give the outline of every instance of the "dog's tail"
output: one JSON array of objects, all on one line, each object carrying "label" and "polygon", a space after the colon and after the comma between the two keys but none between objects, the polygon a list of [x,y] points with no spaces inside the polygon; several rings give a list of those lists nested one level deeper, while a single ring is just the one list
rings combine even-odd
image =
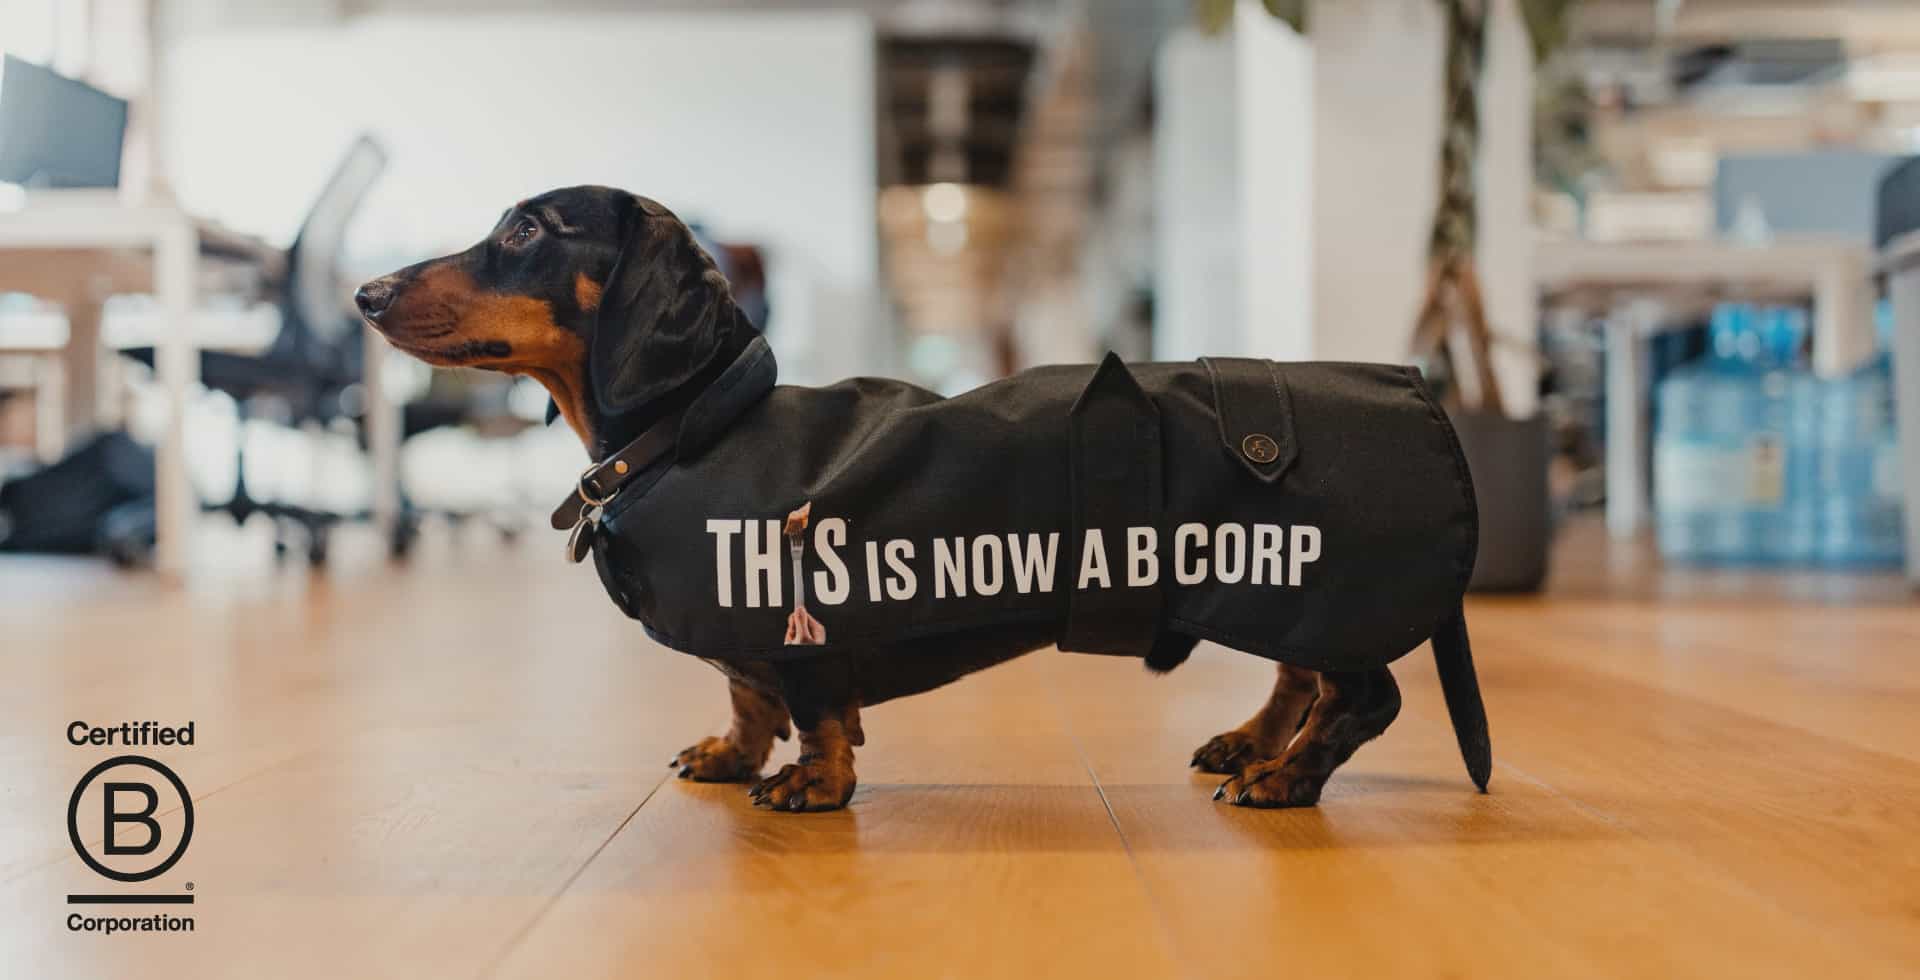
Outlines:
[{"label": "dog's tail", "polygon": [[1431,639],[1440,683],[1453,728],[1470,777],[1482,792],[1486,791],[1492,768],[1491,746],[1486,714],[1473,663],[1463,607],[1458,606],[1440,622]]}]

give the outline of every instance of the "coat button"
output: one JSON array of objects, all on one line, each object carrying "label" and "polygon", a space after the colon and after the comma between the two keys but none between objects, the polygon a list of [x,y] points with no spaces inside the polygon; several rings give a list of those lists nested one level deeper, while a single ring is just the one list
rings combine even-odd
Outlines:
[{"label": "coat button", "polygon": [[1279,454],[1279,448],[1276,442],[1265,434],[1255,433],[1245,437],[1240,447],[1247,458],[1257,464],[1268,464],[1277,459]]}]

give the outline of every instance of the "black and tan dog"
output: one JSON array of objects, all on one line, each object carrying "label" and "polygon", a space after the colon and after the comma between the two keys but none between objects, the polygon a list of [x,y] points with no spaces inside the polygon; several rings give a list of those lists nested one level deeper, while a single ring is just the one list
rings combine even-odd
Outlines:
[{"label": "black and tan dog", "polygon": [[[609,188],[578,187],[551,192],[513,206],[486,238],[463,252],[427,261],[365,284],[355,296],[364,317],[399,349],[432,364],[489,369],[536,378],[550,392],[559,412],[597,461],[626,445],[656,422],[682,410],[758,337],[734,310],[724,281],[683,224],[654,202]],[[672,760],[681,777],[705,781],[743,781],[755,778],[790,721],[800,734],[800,759],[752,787],[754,801],[784,811],[833,809],[845,805],[854,791],[853,747],[863,744],[860,708],[931,689],[1053,643],[1058,633],[1042,623],[966,631],[913,641],[909,656],[896,649],[770,661],[712,662],[728,677],[733,721],[727,733],[692,744]],[[1267,702],[1246,722],[1209,740],[1192,755],[1195,768],[1229,776],[1214,798],[1251,806],[1311,806],[1334,770],[1395,719],[1402,701],[1386,667],[1352,672],[1310,670],[1282,663]],[[1483,714],[1465,661],[1465,699],[1454,715],[1473,777],[1484,788],[1488,765]],[[1168,656],[1148,658],[1149,666],[1167,670],[1185,658],[1195,639],[1168,635]],[[646,390],[639,409],[608,411],[607,387]]]}]

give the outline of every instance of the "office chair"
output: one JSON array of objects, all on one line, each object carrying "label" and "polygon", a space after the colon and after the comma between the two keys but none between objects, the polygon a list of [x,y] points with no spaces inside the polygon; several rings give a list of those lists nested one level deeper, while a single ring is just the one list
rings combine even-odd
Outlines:
[{"label": "office chair", "polygon": [[[306,529],[308,562],[318,567],[326,562],[330,529],[340,521],[365,518],[366,514],[331,512],[254,499],[246,486],[245,424],[252,415],[251,401],[271,397],[285,404],[288,424],[327,423],[352,413],[341,397],[362,378],[362,328],[347,306],[337,260],[351,219],[387,165],[387,154],[370,136],[356,139],[324,186],[286,254],[284,279],[272,284],[282,327],[269,347],[258,355],[201,351],[201,384],[232,396],[238,408],[240,431],[236,485],[227,503],[205,505],[206,511],[227,513],[240,525],[257,512],[272,517],[279,529],[275,554],[284,554],[289,548],[285,533],[289,524]],[[122,354],[152,367],[153,347],[126,349]],[[130,541],[111,542],[109,550],[124,559],[137,550]],[[140,528],[129,527],[128,535],[140,535]]]}]

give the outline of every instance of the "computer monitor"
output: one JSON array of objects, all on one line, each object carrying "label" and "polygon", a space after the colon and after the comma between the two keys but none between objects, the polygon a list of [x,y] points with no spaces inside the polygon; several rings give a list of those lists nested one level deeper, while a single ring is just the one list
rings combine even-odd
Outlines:
[{"label": "computer monitor", "polygon": [[123,142],[127,118],[127,103],[93,87],[8,55],[0,72],[0,180],[35,187],[74,188],[112,188],[118,185]]}]

